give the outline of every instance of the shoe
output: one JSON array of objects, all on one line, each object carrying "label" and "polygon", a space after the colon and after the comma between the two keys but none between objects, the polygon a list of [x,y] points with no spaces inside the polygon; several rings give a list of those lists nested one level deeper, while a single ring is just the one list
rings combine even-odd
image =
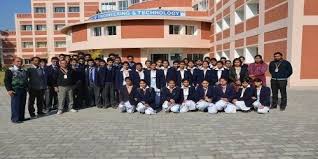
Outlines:
[{"label": "shoe", "polygon": [[285,107],[281,107],[280,110],[281,111],[285,111],[287,109]]},{"label": "shoe", "polygon": [[23,121],[12,121],[12,123],[17,124],[23,123]]},{"label": "shoe", "polygon": [[58,110],[57,115],[61,115],[63,112],[60,110]]},{"label": "shoe", "polygon": [[72,109],[69,111],[74,113],[79,111],[78,110]]},{"label": "shoe", "polygon": [[35,113],[34,115],[33,113],[31,116],[30,114],[30,119],[35,119],[36,117]]},{"label": "shoe", "polygon": [[45,113],[41,112],[39,112],[38,111],[37,116],[41,116],[40,117],[45,115]]},{"label": "shoe", "polygon": [[269,108],[272,109],[277,109],[277,105],[273,105]]}]

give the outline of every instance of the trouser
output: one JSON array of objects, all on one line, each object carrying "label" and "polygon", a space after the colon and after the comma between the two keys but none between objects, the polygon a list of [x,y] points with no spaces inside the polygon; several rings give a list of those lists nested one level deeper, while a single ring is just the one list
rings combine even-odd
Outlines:
[{"label": "trouser", "polygon": [[244,101],[237,101],[233,104],[236,106],[236,110],[249,111],[250,109],[250,107],[247,107]]},{"label": "trouser", "polygon": [[105,88],[98,86],[95,85],[94,88],[95,86],[94,91],[94,97],[95,105],[98,107],[102,107],[103,103],[103,99],[104,97],[102,95],[103,89]]},{"label": "trouser", "polygon": [[263,114],[269,113],[270,108],[267,106],[263,106],[259,101],[255,101],[253,104],[255,111],[256,109],[258,113]]},{"label": "trouser", "polygon": [[165,101],[162,106],[162,107],[165,112],[169,112],[170,111],[176,113],[180,112],[180,106],[182,105],[178,104],[174,103],[176,104],[170,104],[170,106],[168,101]]},{"label": "trouser", "polygon": [[25,108],[27,92],[25,89],[16,89],[15,92],[14,96],[11,97],[11,121],[13,122],[22,121],[24,120]]},{"label": "trouser", "polygon": [[136,110],[138,111],[136,112],[144,113],[148,115],[156,114],[154,109],[153,108],[149,106],[147,107],[142,103],[138,103],[137,106]]},{"label": "trouser", "polygon": [[115,106],[116,104],[115,94],[114,85],[111,83],[106,83],[103,90],[104,106],[106,107]]},{"label": "trouser", "polygon": [[277,107],[278,101],[278,91],[280,91],[281,95],[281,102],[280,107],[282,108],[286,108],[287,104],[287,93],[286,89],[287,85],[287,80],[273,80],[272,78],[271,82],[272,96],[272,107]]},{"label": "trouser", "polygon": [[31,117],[35,116],[35,110],[34,105],[36,99],[37,109],[37,113],[40,114],[42,113],[43,109],[44,97],[43,95],[45,91],[45,89],[32,89],[32,87],[29,91],[29,95],[28,108],[29,113]]},{"label": "trouser", "polygon": [[90,84],[87,88],[87,105],[90,106],[96,106],[94,105],[100,106],[101,102],[101,98],[100,91],[101,91],[100,87],[97,86],[93,84],[91,86]]},{"label": "trouser", "polygon": [[200,111],[201,111],[205,112],[209,106],[210,107],[214,106],[214,104],[212,103],[206,102],[208,101],[200,100],[202,101],[198,101],[196,104],[196,108]]},{"label": "trouser", "polygon": [[73,109],[74,104],[74,100],[73,87],[71,86],[59,86],[58,89],[59,89],[58,96],[59,102],[58,109],[59,111],[63,111],[64,107],[64,103],[65,105],[67,100],[68,103],[67,110]]},{"label": "trouser", "polygon": [[196,110],[196,103],[194,101],[190,100],[187,100],[183,102],[180,108],[180,112],[183,113],[190,111]]},{"label": "trouser", "polygon": [[45,108],[46,110],[53,109],[54,109],[58,107],[58,101],[57,92],[55,92],[54,87],[49,87],[49,88],[45,90]]},{"label": "trouser", "polygon": [[220,111],[224,110],[226,114],[227,113],[236,113],[236,106],[229,102],[226,102],[222,100],[219,100],[219,101],[215,103],[215,107],[217,111]]},{"label": "trouser", "polygon": [[129,103],[131,102],[128,101],[126,102],[121,102],[118,106],[119,111],[123,113],[125,112],[130,113],[134,113],[135,111],[135,106]]}]

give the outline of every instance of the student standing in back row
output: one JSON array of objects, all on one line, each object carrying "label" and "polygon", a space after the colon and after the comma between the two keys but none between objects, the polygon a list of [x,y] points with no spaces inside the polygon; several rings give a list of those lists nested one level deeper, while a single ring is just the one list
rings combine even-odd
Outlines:
[{"label": "student standing in back row", "polygon": [[291,64],[287,61],[283,59],[283,54],[279,52],[276,52],[274,55],[274,61],[271,62],[269,66],[269,71],[272,76],[271,82],[272,94],[272,107],[270,108],[276,109],[278,104],[278,91],[280,91],[281,95],[281,99],[280,110],[283,111],[286,109],[287,103],[287,93],[286,89],[288,80],[288,78],[292,75],[293,71]]}]

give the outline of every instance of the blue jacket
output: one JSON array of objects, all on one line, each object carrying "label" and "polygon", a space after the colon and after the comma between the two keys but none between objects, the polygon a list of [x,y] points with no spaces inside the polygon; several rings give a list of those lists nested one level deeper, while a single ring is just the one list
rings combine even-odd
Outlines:
[{"label": "blue jacket", "polygon": [[137,90],[135,86],[134,85],[131,92],[129,95],[126,85],[125,85],[123,86],[119,89],[119,98],[120,102],[125,102],[129,101],[131,105],[137,106],[135,105],[139,104],[137,103],[137,99],[136,96],[137,98],[136,90]]},{"label": "blue jacket", "polygon": [[[189,100],[196,101],[196,91],[195,87],[191,86],[190,88],[189,86],[189,96],[188,94],[187,99],[183,99],[185,100]],[[182,91],[183,93],[183,88]],[[184,93],[183,94],[184,96]]]},{"label": "blue jacket", "polygon": [[[213,74],[212,85],[215,85],[218,81],[218,70],[213,70]],[[229,79],[229,70],[225,69],[222,71],[221,78],[224,78]]]},{"label": "blue jacket", "polygon": [[[124,78],[123,76],[123,72],[121,70],[117,70],[116,72],[115,79],[115,86],[117,90],[121,90],[120,89],[123,85]],[[129,72],[129,76],[132,80],[133,84],[136,84],[135,80],[137,79],[134,77],[134,74],[132,70],[130,71]]]},{"label": "blue jacket", "polygon": [[59,67],[57,65],[55,68],[51,65],[45,68],[45,69],[48,81],[47,79],[47,85],[51,87],[52,87],[54,83],[56,83],[57,76],[59,71]]},{"label": "blue jacket", "polygon": [[[249,79],[248,69],[244,66],[245,67],[241,67],[240,76],[239,80],[242,81],[246,79]],[[231,69],[230,67],[229,74],[229,82],[233,82],[234,83],[236,81],[237,77],[236,71],[234,67],[232,67]]]},{"label": "blue jacket", "polygon": [[222,98],[227,98],[229,102],[233,102],[232,101],[235,97],[236,93],[235,95],[234,87],[230,85],[227,85],[227,87],[225,93],[223,93],[222,87],[219,85],[215,87],[216,89],[216,93],[215,100],[216,102],[220,100]]},{"label": "blue jacket", "polygon": [[176,100],[174,101],[178,104],[181,104],[183,101],[183,92],[181,88],[180,87],[176,87],[171,93],[167,87],[165,87],[161,89],[161,93],[160,96],[161,100],[160,100],[162,105],[165,101],[167,101],[171,99]]},{"label": "blue jacket", "polygon": [[[270,62],[269,69],[269,71],[272,76],[272,78],[277,79],[286,79],[290,77],[293,73],[293,69],[290,63],[291,62],[285,61],[287,60],[284,60],[280,61],[274,61]],[[279,65],[278,70],[278,72],[275,72],[276,66],[275,64]],[[279,64],[280,62],[280,66]]]},{"label": "blue jacket", "polygon": [[116,69],[117,68],[111,67],[111,69],[108,69],[106,65],[103,69],[104,76],[105,80],[104,78],[104,83],[113,83],[115,85]]},{"label": "blue jacket", "polygon": [[175,68],[171,67],[170,67],[167,72],[167,73],[165,77],[164,70],[162,70],[164,77],[165,83],[168,83],[168,81],[173,80],[176,82],[177,80],[177,75],[176,77],[177,71]]},{"label": "blue jacket", "polygon": [[155,108],[155,91],[154,89],[150,87],[151,88],[146,88],[145,92],[143,89],[139,88],[136,89],[136,94],[137,104],[141,102],[145,104],[147,104],[151,106],[153,108]]},{"label": "blue jacket", "polygon": [[240,88],[238,92],[236,94],[235,100],[236,99],[239,101],[244,101],[245,105],[248,107],[253,107],[252,103],[253,104],[256,100],[252,99],[252,97],[256,97],[255,94],[255,89],[251,87],[250,87],[246,88],[246,89],[242,97],[241,96],[243,88]]},{"label": "blue jacket", "polygon": [[[166,86],[166,84],[164,78],[163,71],[161,70],[156,70],[156,85],[157,89],[161,89],[161,88]],[[145,79],[147,83],[148,86],[151,86],[151,70],[146,70],[144,71],[145,73]]]},{"label": "blue jacket", "polygon": [[207,70],[205,75],[204,76],[204,71],[202,70],[198,70],[197,73],[197,77],[196,81],[197,79],[196,83],[199,84],[200,84],[204,81],[202,80],[206,80],[209,81],[210,85],[212,85],[213,81],[212,82],[213,78],[214,75],[212,70]]},{"label": "blue jacket", "polygon": [[[95,74],[94,85],[95,85],[99,87],[103,87],[104,86],[104,82],[105,76],[102,69],[104,68],[100,68],[94,67],[94,76]],[[89,86],[90,83],[89,78],[89,68],[88,66],[85,70],[85,82],[86,86]]]},{"label": "blue jacket", "polygon": [[[140,76],[138,72],[136,71],[138,70],[132,70],[133,76],[135,78],[134,81],[135,83],[134,84],[135,86],[139,86],[139,83],[141,79],[140,80]],[[143,71],[144,75],[144,79],[146,77],[148,72],[145,71],[145,68]]]},{"label": "blue jacket", "polygon": [[[205,92],[203,87],[201,86],[199,86],[196,90],[196,97],[195,95],[196,100],[195,101],[197,102],[201,100],[204,100],[205,98]],[[215,102],[215,88],[214,86],[210,86],[209,85],[208,90],[206,95],[207,97],[212,99],[212,102]]]},{"label": "blue jacket", "polygon": [[[195,85],[200,84],[202,83],[202,78],[200,78],[200,69],[196,68],[193,70],[192,78],[192,82],[193,86],[197,86]],[[191,72],[190,69],[189,72]]]},{"label": "blue jacket", "polygon": [[187,70],[185,70],[184,73],[184,78],[183,79],[181,77],[181,72],[179,71],[176,72],[176,81],[175,81],[177,86],[181,87],[182,83],[182,80],[184,80],[185,79],[189,80],[191,86],[192,84],[192,79],[191,72]]},{"label": "blue jacket", "polygon": [[[260,93],[260,103],[264,106],[270,107],[271,93],[271,89],[269,87],[263,86],[262,87]],[[255,92],[254,90],[254,96],[257,97],[257,90],[255,89],[254,88]]]}]

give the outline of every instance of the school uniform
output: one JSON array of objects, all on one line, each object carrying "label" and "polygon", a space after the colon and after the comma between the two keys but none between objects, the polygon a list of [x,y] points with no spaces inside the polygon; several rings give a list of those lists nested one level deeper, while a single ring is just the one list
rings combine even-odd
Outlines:
[{"label": "school uniform", "polygon": [[196,87],[202,83],[202,78],[200,78],[200,69],[196,68],[191,68],[193,69],[187,69],[190,71],[192,78],[192,85]]},{"label": "school uniform", "polygon": [[[161,93],[160,95],[162,107],[165,112],[167,112],[171,111],[175,113],[178,113],[180,111],[180,107],[182,103],[183,99],[183,93],[180,87],[176,87],[171,90],[167,87],[165,87],[161,89]],[[175,102],[175,103],[169,105],[169,103],[172,98]]]},{"label": "school uniform", "polygon": [[253,107],[253,103],[257,100],[252,99],[253,96],[254,98],[254,88],[250,87],[246,87],[248,88],[240,88],[236,94],[236,95],[235,99],[238,100],[234,103],[233,101],[233,103],[236,107],[237,110],[248,111]]},{"label": "school uniform", "polygon": [[160,103],[160,89],[166,86],[166,84],[164,78],[163,71],[161,70],[156,69],[154,70],[146,70],[145,73],[145,79],[149,87],[154,88],[155,92],[155,101],[156,107],[159,107]]},{"label": "school uniform", "polygon": [[119,111],[121,112],[134,113],[137,104],[136,91],[136,87],[134,86],[132,86],[132,88],[130,92],[128,90],[125,84],[124,86],[122,86],[119,92],[119,98],[120,102],[118,106]]},{"label": "school uniform", "polygon": [[180,87],[182,86],[182,80],[186,80],[185,79],[189,81],[191,86],[192,81],[191,77],[191,73],[186,69],[181,70],[180,67],[176,72],[175,77],[176,75],[176,81],[175,81],[177,86]]},{"label": "school uniform", "polygon": [[103,92],[104,104],[104,108],[113,107],[116,105],[115,90],[115,79],[116,71],[114,67],[111,67],[107,66],[103,69],[104,73],[104,88]]},{"label": "school uniform", "polygon": [[46,70],[47,80],[48,78],[47,82],[48,88],[45,93],[46,99],[45,97],[45,102],[46,110],[55,109],[58,107],[58,101],[57,92],[54,90],[53,83],[56,83],[56,77],[58,73],[59,69],[58,66],[54,65],[49,65],[51,66],[46,67],[45,72]]},{"label": "school uniform", "polygon": [[81,64],[80,64],[77,66],[78,67],[73,69],[76,75],[76,84],[74,89],[74,93],[75,105],[77,108],[82,108],[85,106],[86,96],[85,98],[86,90],[86,85],[85,80],[86,82],[85,71],[85,66]]},{"label": "school uniform", "polygon": [[129,69],[134,70],[136,69],[136,65],[135,62],[130,62],[132,63],[128,62]]},{"label": "school uniform", "polygon": [[175,81],[176,83],[177,79],[177,75],[176,77],[177,71],[178,70],[173,67],[169,67],[171,68],[166,68],[168,69],[164,68],[162,69],[164,77],[165,82],[166,84],[171,80]]},{"label": "school uniform", "polygon": [[133,71],[131,69],[125,70],[123,68],[121,69],[116,71],[115,80],[116,89],[120,90],[122,87],[122,86],[126,85],[125,78],[130,77],[134,85],[135,84],[137,83],[133,81],[135,81],[135,80]]},{"label": "school uniform", "polygon": [[99,74],[101,73],[100,69],[99,69],[95,67],[87,67],[85,71],[85,75],[87,91],[87,105],[90,106],[94,106],[101,107],[101,97],[100,93],[102,86],[102,79],[100,78],[104,78]]},{"label": "school uniform", "polygon": [[[201,86],[199,86],[196,90],[196,108],[200,111],[206,112],[209,107],[213,107],[214,106],[213,101],[214,103],[215,93],[215,88],[212,86],[207,87],[209,88],[204,88]],[[206,98],[207,96],[208,100]]]},{"label": "school uniform", "polygon": [[147,74],[146,70],[142,69],[141,71],[135,70],[133,70],[133,77],[135,78],[134,81],[134,85],[137,87],[139,87],[139,84],[140,80],[145,80],[145,77]]},{"label": "school uniform", "polygon": [[183,95],[183,99],[184,99],[180,108],[180,112],[182,113],[190,111],[192,111],[196,110],[195,95],[195,87],[191,86],[187,87],[182,87]]},{"label": "school uniform", "polygon": [[137,106],[136,110],[141,113],[146,113],[144,114],[150,115],[155,114],[155,107],[156,109],[155,102],[155,97],[156,93],[154,89],[155,88],[148,87],[144,89],[140,88],[137,88],[136,92]]},{"label": "school uniform", "polygon": [[205,70],[203,68],[201,69],[196,73],[198,73],[197,78],[197,84],[201,84],[204,80],[207,80],[209,83],[209,85],[212,85],[213,80],[212,82],[213,76],[213,71],[209,68]]},{"label": "school uniform", "polygon": [[235,80],[240,80],[242,82],[244,80],[249,79],[249,77],[247,67],[240,67],[240,70],[236,70],[235,67],[233,67],[229,69],[229,82],[235,83],[237,81]]},{"label": "school uniform", "polygon": [[[214,111],[211,111],[211,113],[216,113],[223,110],[227,113],[236,113],[236,106],[231,103],[233,99],[235,96],[234,88],[230,85],[225,85],[227,86],[223,87],[220,85],[218,86],[216,86],[216,96],[215,100],[216,102],[214,107]],[[221,100],[221,98],[226,98],[228,101]]]},{"label": "school uniform", "polygon": [[262,85],[261,89],[255,89],[254,94],[254,95],[257,99],[253,104],[255,111],[256,109],[258,113],[263,114],[269,113],[270,107],[270,101],[271,91],[269,87],[263,86]]},{"label": "school uniform", "polygon": [[229,70],[225,69],[226,68],[222,68],[220,69],[217,68],[213,69],[213,75],[214,73],[212,81],[212,85],[217,85],[220,79],[220,78],[224,78],[228,79],[229,77]]}]

